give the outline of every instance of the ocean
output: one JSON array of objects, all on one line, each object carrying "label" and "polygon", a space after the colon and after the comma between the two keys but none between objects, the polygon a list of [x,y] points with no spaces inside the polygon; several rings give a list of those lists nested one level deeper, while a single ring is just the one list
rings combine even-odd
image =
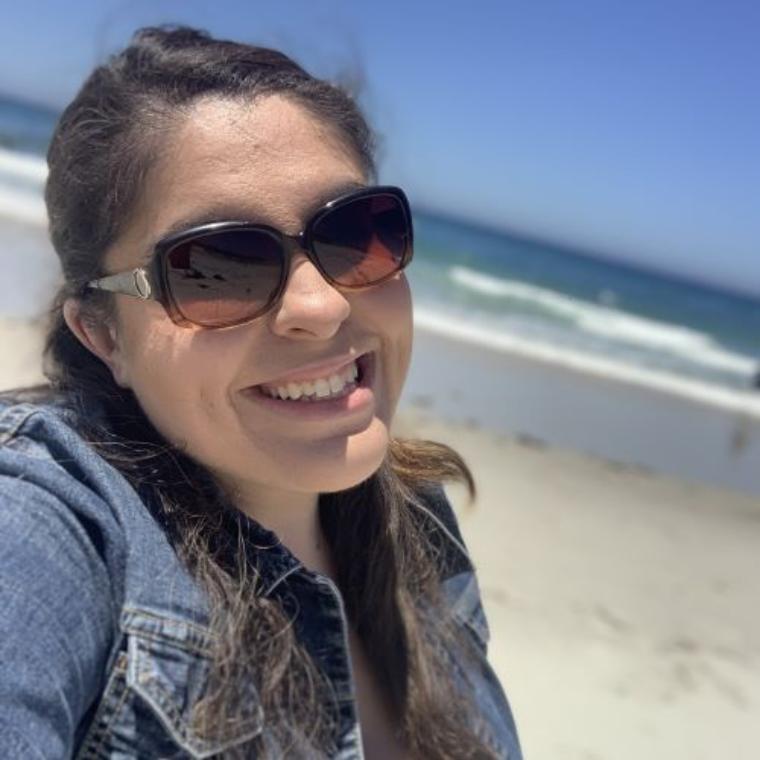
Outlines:
[{"label": "ocean", "polygon": [[[444,330],[449,326],[467,338],[497,350],[505,336],[552,350],[556,356],[589,357],[727,389],[745,390],[756,386],[760,364],[760,300],[601,259],[579,251],[486,229],[417,207],[412,198],[415,226],[415,257],[408,270],[415,301],[415,320]],[[42,191],[45,175],[44,154],[57,114],[47,109],[0,97],[0,259],[7,274],[0,284],[0,316],[28,317],[40,314],[58,276],[58,267],[45,234]]]}]

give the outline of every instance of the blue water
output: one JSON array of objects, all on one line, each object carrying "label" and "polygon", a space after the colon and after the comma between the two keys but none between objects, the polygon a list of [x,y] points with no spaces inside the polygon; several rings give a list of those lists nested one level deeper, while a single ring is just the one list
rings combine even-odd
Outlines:
[{"label": "blue water", "polygon": [[450,318],[462,319],[502,333],[507,332],[558,346],[734,387],[749,387],[760,364],[760,301],[600,259],[574,251],[481,228],[417,210],[415,214],[415,263],[410,271],[417,302],[431,308],[444,307]]},{"label": "blue water", "polygon": [[53,128],[59,114],[45,107],[21,102],[0,96],[0,146],[11,150],[35,153],[43,155],[45,151]]},{"label": "blue water", "polygon": [[[730,388],[747,388],[754,385],[760,363],[760,301],[604,260],[558,246],[519,238],[415,208],[415,256],[408,273],[414,292],[415,310],[470,326],[484,336],[513,335],[556,348],[697,379]],[[19,304],[29,302],[24,283],[51,277],[51,252],[46,248],[39,228],[31,229],[28,219],[14,218],[17,198],[39,205],[43,187],[35,172],[16,164],[18,155],[36,156],[40,164],[57,115],[49,110],[0,97],[0,243],[0,262],[8,266],[10,251],[18,280],[5,277],[0,285],[0,313],[19,315]]]}]

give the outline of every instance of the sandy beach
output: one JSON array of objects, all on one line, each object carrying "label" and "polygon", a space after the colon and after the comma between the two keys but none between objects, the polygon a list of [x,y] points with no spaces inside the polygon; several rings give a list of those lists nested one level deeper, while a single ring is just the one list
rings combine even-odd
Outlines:
[{"label": "sandy beach", "polygon": [[688,483],[507,436],[433,419],[425,411],[408,409],[397,418],[396,433],[447,442],[463,455],[474,473],[480,494],[474,507],[466,508],[465,490],[457,486],[447,489],[460,517],[461,528],[477,567],[492,635],[490,658],[508,693],[520,731],[525,757],[534,760],[755,760],[760,744],[760,581],[756,570],[760,531],[760,500],[743,495]]},{"label": "sandy beach", "polygon": [[[467,508],[462,487],[447,488],[478,571],[491,631],[490,658],[510,697],[527,760],[755,760],[760,749],[760,575],[756,572],[760,532],[760,497],[694,483],[546,444],[528,431],[509,433],[486,429],[475,419],[451,419],[437,409],[434,382],[428,399],[410,397],[401,407],[393,428],[396,434],[432,439],[453,445],[471,466],[480,492],[475,506]],[[40,333],[30,322],[0,319],[0,339],[5,350],[0,375],[2,389],[39,378]]]}]

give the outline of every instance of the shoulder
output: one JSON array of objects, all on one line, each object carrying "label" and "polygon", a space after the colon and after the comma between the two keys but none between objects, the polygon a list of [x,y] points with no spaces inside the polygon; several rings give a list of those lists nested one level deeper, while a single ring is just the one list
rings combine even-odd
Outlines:
[{"label": "shoulder", "polygon": [[[161,678],[145,686],[145,694],[161,703],[170,686],[177,696],[165,705],[176,731],[184,731],[185,714],[176,711],[185,704],[185,690],[200,682],[207,663],[201,652],[207,625],[206,597],[186,571],[143,497],[88,443],[70,409],[60,405],[13,400],[0,398],[0,670],[0,747],[14,740],[24,756],[31,756],[35,747],[48,756],[71,757],[85,730],[92,746],[101,745],[114,725],[112,709],[123,710],[122,720],[132,720],[124,689],[148,671]],[[98,706],[92,725],[84,718]],[[130,670],[126,671],[128,647]]]},{"label": "shoulder", "polygon": [[[100,454],[77,411],[64,402],[42,403],[19,402],[7,403],[0,394],[0,535],[0,543],[28,563],[34,563],[32,547],[22,536],[34,535],[41,549],[59,557],[59,562],[96,569],[109,580],[105,587],[92,572],[88,583],[107,588],[116,612],[123,606],[153,608],[205,620],[205,602],[172,544],[161,520],[159,497],[141,475],[138,484]],[[128,442],[117,440],[120,459],[132,468]],[[93,426],[91,418],[86,427],[107,435],[107,424]],[[132,452],[138,460],[145,452]],[[93,416],[101,413],[94,407]]]},{"label": "shoulder", "polygon": [[121,477],[84,439],[77,429],[75,414],[62,401],[54,399],[44,403],[12,400],[0,397],[0,493],[6,499],[22,493],[33,491],[75,506],[106,522],[113,516],[111,510],[103,509],[103,502],[109,502],[108,493]]},{"label": "shoulder", "polygon": [[117,565],[124,560],[118,525],[105,501],[88,487],[82,466],[84,442],[78,444],[76,433],[53,407],[26,402],[8,401],[7,396],[0,401],[0,627],[0,724],[0,742],[7,742],[9,729],[21,732],[16,738],[24,747],[40,746],[35,736],[57,757],[66,754],[63,743],[72,715],[82,715],[95,698],[116,629],[120,604]]},{"label": "shoulder", "polygon": [[3,395],[0,399],[0,533],[5,553],[12,552],[21,563],[25,557],[31,562],[39,551],[55,552],[59,565],[68,562],[92,569],[97,576],[103,571],[112,571],[112,565],[123,563],[122,526],[116,499],[110,497],[119,477],[115,470],[92,450],[77,431],[71,411],[59,401],[39,402],[22,401]]},{"label": "shoulder", "polygon": [[[125,484],[123,476],[96,451],[83,434],[83,413],[78,413],[62,397],[48,396],[43,400],[31,401],[0,394],[0,477],[15,479],[14,486],[22,482],[34,485],[72,502],[87,502],[95,498],[113,502],[113,490]],[[89,424],[98,412],[94,407],[87,412]]]},{"label": "shoulder", "polygon": [[59,398],[30,401],[2,394],[0,400],[0,556],[14,555],[19,584],[26,584],[24,568],[32,568],[45,553],[53,557],[61,580],[67,577],[107,596],[113,615],[130,596],[130,592],[173,561],[165,536],[143,498],[120,472],[101,455],[83,432],[85,428],[81,417],[70,404]]},{"label": "shoulder", "polygon": [[71,571],[78,573],[86,568],[96,576],[102,577],[106,547],[114,542],[104,534],[116,532],[116,526],[99,496],[89,488],[82,467],[84,442],[77,443],[77,434],[66,423],[55,406],[11,401],[0,397],[0,554],[3,558],[2,573],[5,580],[16,574],[18,582],[31,581],[40,562],[53,563],[60,573],[47,579],[51,586]]},{"label": "shoulder", "polygon": [[43,395],[16,394],[7,391],[0,394],[0,451],[14,451],[23,452],[41,459],[61,460],[62,465],[66,463],[66,457],[55,456],[63,449],[70,450],[74,457],[78,448],[86,447],[83,438],[78,429],[80,418],[64,397],[50,393]]},{"label": "shoulder", "polygon": [[443,572],[446,576],[474,570],[473,563],[460,529],[458,519],[442,483],[438,482],[430,482],[416,489],[415,496],[411,501],[412,506],[424,514],[428,527],[428,534],[442,551],[444,563]]},{"label": "shoulder", "polygon": [[457,516],[441,483],[430,483],[416,493],[422,503],[415,503],[416,507],[424,512],[431,526],[428,535],[437,535],[436,546],[440,549],[441,575],[441,587],[444,602],[455,619],[472,633],[481,647],[485,652],[490,637],[489,628],[485,614],[475,564],[462,536]]}]

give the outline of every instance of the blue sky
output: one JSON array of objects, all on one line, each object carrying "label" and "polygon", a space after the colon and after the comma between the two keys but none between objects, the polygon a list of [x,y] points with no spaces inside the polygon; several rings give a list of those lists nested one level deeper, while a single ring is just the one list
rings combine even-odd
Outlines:
[{"label": "blue sky", "polygon": [[96,61],[124,44],[136,26],[177,21],[200,26],[215,34],[280,47],[323,77],[350,71],[364,80],[363,103],[383,140],[381,179],[406,186],[414,202],[468,219],[760,295],[760,3],[755,0],[605,0],[466,2],[283,2],[166,0],[47,2],[6,3],[0,28],[0,91],[60,106],[66,103]]}]

